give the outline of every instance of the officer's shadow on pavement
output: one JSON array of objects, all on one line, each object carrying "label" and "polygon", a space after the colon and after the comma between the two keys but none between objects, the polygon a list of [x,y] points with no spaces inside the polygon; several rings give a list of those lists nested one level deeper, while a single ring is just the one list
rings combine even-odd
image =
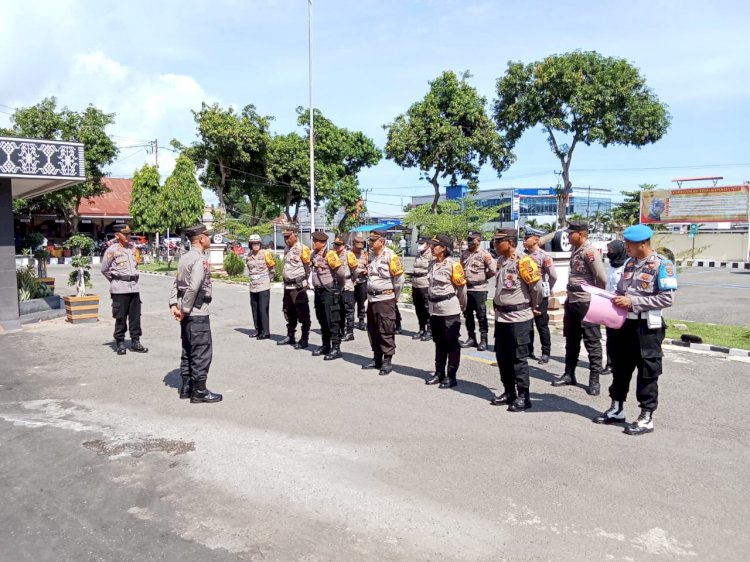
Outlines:
[{"label": "officer's shadow on pavement", "polygon": [[[458,385],[449,389],[438,389],[442,392],[449,392],[451,391],[469,395],[488,401],[494,398],[495,395],[491,389],[481,384],[475,382],[460,378],[460,372],[459,370]],[[393,374],[403,375],[419,379],[422,383],[433,375],[433,371],[427,371],[393,363]]]},{"label": "officer's shadow on pavement", "polygon": [[110,347],[109,348],[114,352],[116,352],[117,348],[117,345],[115,341],[113,340],[103,343],[102,346]]},{"label": "officer's shadow on pavement", "polygon": [[165,386],[176,389],[179,389],[181,385],[181,377],[179,369],[175,369],[164,375],[163,382]]},{"label": "officer's shadow on pavement", "polygon": [[527,413],[537,413],[562,412],[581,416],[582,417],[591,420],[602,412],[587,405],[579,403],[566,397],[556,394],[533,392],[533,385],[530,394],[532,401],[532,408],[525,411]]}]

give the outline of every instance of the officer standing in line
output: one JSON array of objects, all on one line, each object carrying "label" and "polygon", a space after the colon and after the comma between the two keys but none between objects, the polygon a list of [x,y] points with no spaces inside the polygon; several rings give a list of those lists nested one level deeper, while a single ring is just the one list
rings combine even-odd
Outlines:
[{"label": "officer standing in line", "polygon": [[658,379],[662,372],[662,344],[665,334],[665,325],[661,311],[672,305],[674,292],[678,285],[675,266],[670,260],[656,253],[651,247],[652,230],[647,225],[636,225],[626,228],[623,234],[628,257],[616,290],[618,296],[613,301],[616,306],[627,309],[627,318],[621,329],[608,331],[612,339],[612,371],[613,379],[609,391],[612,401],[611,408],[592,420],[598,424],[625,423],[624,406],[633,372],[637,370],[636,396],[642,411],[637,420],[624,429],[625,434],[640,435],[654,431],[653,414],[658,405]]},{"label": "officer standing in line", "polygon": [[552,386],[577,385],[575,374],[582,338],[588,354],[590,369],[589,384],[586,392],[593,396],[598,396],[600,392],[599,378],[602,370],[602,350],[600,325],[583,321],[591,300],[590,294],[584,291],[581,286],[583,283],[605,289],[607,279],[601,256],[588,239],[588,223],[584,221],[570,221],[567,231],[570,242],[574,248],[570,260],[570,266],[567,289],[567,296],[564,309],[563,332],[566,339],[565,362],[565,370],[563,376],[552,382]]},{"label": "officer standing in line", "polygon": [[[541,355],[538,360],[538,364],[545,364],[549,362],[551,350],[551,337],[549,327],[549,318],[548,313],[549,299],[557,279],[557,274],[554,266],[552,257],[540,247],[539,242],[541,233],[526,226],[524,238],[525,253],[536,262],[542,277],[540,283],[543,293],[543,297],[539,305],[540,314],[533,317],[541,342]],[[530,332],[529,359],[537,359],[534,353],[534,330]]]},{"label": "officer standing in line", "polygon": [[500,229],[496,233],[494,241],[498,256],[496,286],[493,302],[495,314],[495,352],[504,392],[491,401],[492,405],[509,405],[508,411],[519,412],[532,407],[529,394],[529,377],[528,356],[530,337],[533,328],[532,319],[540,312],[538,308],[542,298],[541,274],[536,263],[530,256],[521,254],[517,250],[517,231]]},{"label": "officer standing in line", "polygon": [[255,337],[259,340],[268,339],[270,335],[269,312],[271,282],[275,269],[275,260],[272,252],[266,249],[261,249],[261,237],[254,233],[249,239],[250,251],[246,259],[249,277],[250,302],[254,326],[256,331],[251,337]]},{"label": "officer standing in line", "polygon": [[[310,271],[311,253],[309,248],[299,242],[295,230],[287,229],[283,233],[286,246],[284,255],[283,280],[284,285],[283,304],[283,310],[287,325],[287,336],[276,345],[293,345],[295,349],[307,348],[310,328],[311,324],[309,302],[307,292],[308,278]],[[294,338],[298,321],[301,325],[301,337],[299,341]]]},{"label": "officer standing in line", "polygon": [[461,351],[459,340],[461,324],[461,312],[465,309],[467,302],[466,280],[461,263],[451,257],[452,239],[440,233],[431,240],[432,253],[435,259],[429,262],[428,277],[428,298],[432,337],[435,345],[435,371],[434,376],[425,381],[429,385],[439,384],[439,388],[451,388],[457,386],[457,372],[459,368]]},{"label": "officer standing in line", "polygon": [[386,246],[385,231],[372,231],[369,240],[372,253],[368,264],[367,279],[368,305],[367,310],[367,328],[373,354],[373,359],[362,369],[379,369],[379,375],[388,375],[392,370],[392,358],[395,352],[396,303],[404,284],[402,265],[398,255]]},{"label": "officer standing in line", "polygon": [[365,248],[365,237],[361,234],[357,234],[354,239],[352,252],[358,261],[354,281],[354,295],[357,309],[358,323],[357,328],[361,330],[365,330],[365,319],[367,299],[367,269],[369,256]]},{"label": "officer standing in line", "polygon": [[[460,345],[464,348],[475,347],[480,351],[486,350],[488,343],[488,324],[486,306],[488,287],[487,281],[496,274],[496,265],[490,253],[481,247],[481,232],[471,231],[467,236],[467,249],[461,253],[461,262],[466,275],[468,296],[466,308],[464,312],[468,334],[468,339]],[[475,313],[480,331],[481,339],[477,342],[474,318]]]},{"label": "officer standing in line", "polygon": [[333,360],[343,357],[340,349],[341,339],[341,296],[340,292],[345,282],[346,270],[341,261],[337,252],[328,249],[328,236],[325,232],[317,231],[312,234],[313,243],[312,264],[312,280],[314,291],[314,303],[316,315],[321,328],[322,346],[313,352],[313,356],[324,355],[324,360]]},{"label": "officer standing in line", "polygon": [[101,263],[101,272],[110,283],[110,290],[112,302],[112,314],[115,321],[114,337],[116,344],[117,355],[126,355],[124,339],[129,326],[131,341],[131,351],[145,353],[149,351],[139,342],[142,334],[141,323],[141,302],[139,288],[139,276],[135,254],[135,248],[130,243],[131,229],[126,225],[115,225],[115,239],[117,243],[108,248]]},{"label": "officer standing in line", "polygon": [[412,298],[419,325],[419,332],[412,337],[424,341],[432,340],[429,306],[427,295],[430,284],[428,277],[428,269],[434,258],[431,248],[429,237],[420,237],[418,241],[418,254],[415,259],[412,274]]},{"label": "officer standing in line", "polygon": [[185,234],[191,243],[191,249],[179,259],[178,268],[169,301],[170,309],[174,318],[180,322],[181,330],[182,352],[180,370],[182,381],[180,392],[180,399],[190,398],[190,403],[212,403],[221,401],[223,395],[209,391],[206,387],[207,376],[212,360],[212,340],[209,316],[209,304],[212,299],[212,289],[209,265],[205,255],[211,244],[209,233],[204,225],[198,224],[185,230]]},{"label": "officer standing in line", "polygon": [[334,248],[343,266],[342,268],[345,272],[345,281],[341,290],[341,304],[343,311],[341,318],[341,328],[342,337],[341,341],[352,341],[355,339],[353,334],[354,326],[355,298],[355,279],[359,262],[357,258],[347,247],[341,235],[337,235],[334,241]]}]

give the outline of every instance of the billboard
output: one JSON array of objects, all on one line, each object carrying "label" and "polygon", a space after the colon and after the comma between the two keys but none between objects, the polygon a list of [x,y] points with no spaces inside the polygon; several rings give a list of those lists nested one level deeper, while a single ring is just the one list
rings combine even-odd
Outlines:
[{"label": "billboard", "polygon": [[749,192],[750,185],[740,185],[737,186],[693,188],[672,190],[661,190],[645,191],[641,192],[640,211],[640,222],[645,224],[662,223],[730,222],[748,222]]}]

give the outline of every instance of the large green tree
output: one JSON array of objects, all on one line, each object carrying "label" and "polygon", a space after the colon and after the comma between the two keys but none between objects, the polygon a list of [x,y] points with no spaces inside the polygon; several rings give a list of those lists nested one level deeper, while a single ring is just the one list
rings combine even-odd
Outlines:
[{"label": "large green tree", "polygon": [[300,204],[309,198],[309,144],[298,133],[292,132],[285,135],[279,134],[272,137],[269,147],[266,172],[270,182],[268,190],[283,209],[287,221],[292,222],[296,220]]},{"label": "large green tree", "polygon": [[105,175],[103,168],[114,161],[118,153],[116,145],[106,132],[106,128],[115,123],[115,113],[108,114],[90,104],[84,111],[74,111],[66,107],[58,108],[56,97],[50,97],[33,106],[15,110],[11,116],[11,129],[0,129],[0,135],[52,140],[77,141],[84,144],[86,181],[43,196],[25,207],[21,205],[13,208],[19,211],[44,210],[56,213],[64,219],[67,229],[72,232],[77,232],[79,219],[78,208],[82,200],[89,199],[108,191],[101,181]]},{"label": "large green tree", "polygon": [[604,56],[594,51],[575,51],[570,53],[549,56],[543,60],[524,65],[520,62],[509,62],[505,75],[497,80],[497,98],[494,104],[494,119],[498,130],[504,131],[508,147],[512,149],[526,130],[540,125],[547,138],[551,149],[560,162],[562,172],[563,184],[558,196],[558,222],[562,226],[565,220],[565,205],[573,184],[570,176],[572,156],[579,143],[587,145],[598,143],[605,147],[616,144],[640,147],[657,141],[663,137],[671,123],[667,108],[647,86],[645,79],[636,68],[624,59]]},{"label": "large green tree", "polygon": [[160,231],[168,229],[173,233],[195,224],[201,221],[205,206],[200,186],[195,177],[196,171],[195,166],[191,158],[184,154],[178,156],[173,173],[166,180],[164,186],[160,191],[160,196],[158,200],[158,208]]},{"label": "large green tree", "polygon": [[161,193],[160,176],[156,166],[146,164],[134,173],[132,186],[131,199],[129,210],[130,215],[133,219],[133,227],[135,231],[146,233],[162,232],[159,206]]},{"label": "large green tree", "polygon": [[512,160],[512,155],[505,147],[501,135],[496,132],[486,109],[486,101],[467,81],[470,75],[467,71],[460,76],[451,71],[446,71],[430,83],[430,90],[421,101],[415,103],[403,114],[397,116],[393,122],[384,126],[387,131],[386,156],[403,168],[419,168],[421,179],[427,179],[432,184],[435,194],[431,209],[433,213],[437,213],[440,194],[439,178],[450,178],[451,185],[456,185],[459,177],[466,182],[472,191],[476,190],[480,168],[489,160],[499,174],[506,169]]}]

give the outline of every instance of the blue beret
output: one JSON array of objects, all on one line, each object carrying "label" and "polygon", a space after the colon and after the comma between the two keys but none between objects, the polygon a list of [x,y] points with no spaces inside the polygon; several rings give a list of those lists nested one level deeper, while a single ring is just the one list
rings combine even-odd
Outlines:
[{"label": "blue beret", "polygon": [[651,228],[643,224],[627,227],[623,232],[623,236],[626,241],[633,242],[642,242],[648,240],[653,236],[653,232]]}]

